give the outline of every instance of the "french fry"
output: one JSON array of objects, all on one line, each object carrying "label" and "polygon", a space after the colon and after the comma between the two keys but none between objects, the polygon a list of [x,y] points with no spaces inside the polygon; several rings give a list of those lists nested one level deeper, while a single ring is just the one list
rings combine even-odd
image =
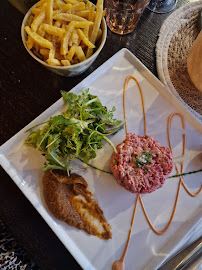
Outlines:
[{"label": "french fry", "polygon": [[81,62],[85,60],[86,58],[82,49],[81,46],[78,46],[77,48],[76,46],[75,53],[80,61]]},{"label": "french fry", "polygon": [[67,56],[66,55],[66,60],[70,61],[71,62],[76,50],[76,46],[73,45],[70,49]]},{"label": "french fry", "polygon": [[[90,9],[88,20],[94,22],[95,14],[95,8],[93,5]],[[93,28],[92,24],[90,27],[89,25],[88,33],[88,37],[90,37],[93,29]]]},{"label": "french fry", "polygon": [[39,52],[40,48],[39,44],[38,44],[35,42],[33,46],[35,47],[36,52]]},{"label": "french fry", "polygon": [[72,45],[74,45],[79,46],[81,40],[76,30],[77,29],[74,29],[71,36]]},{"label": "french fry", "polygon": [[78,3],[74,5],[73,5],[69,3],[64,5],[62,9],[62,10],[66,12],[67,11],[73,12],[73,13],[77,11],[84,11],[85,9],[85,4],[84,2],[80,2]]},{"label": "french fry", "polygon": [[80,2],[74,5],[72,5],[71,12],[82,11],[86,10],[85,9],[85,3],[84,2]]},{"label": "french fry", "polygon": [[36,32],[41,23],[44,21],[45,17],[45,10],[42,10],[41,13],[40,13],[36,16],[35,16],[31,25],[31,27],[32,31]]},{"label": "french fry", "polygon": [[52,42],[52,35],[51,35],[46,32],[45,33],[44,38],[51,42]]},{"label": "french fry", "polygon": [[76,28],[84,28],[88,26],[92,25],[95,23],[88,21],[84,21],[82,22],[74,22],[75,29]]},{"label": "french fry", "polygon": [[102,30],[100,29],[99,28],[98,33],[96,39],[96,41],[100,38],[102,34]]},{"label": "french fry", "polygon": [[38,29],[37,32],[40,36],[44,37],[45,36],[45,32],[43,28],[43,24],[41,24]]},{"label": "french fry", "polygon": [[44,23],[43,26],[43,28],[48,34],[53,35],[60,37],[62,37],[65,33],[65,29],[59,28],[58,27],[47,24]]},{"label": "french fry", "polygon": [[47,49],[41,48],[40,50],[40,54],[46,59],[48,59],[49,55],[49,49]]},{"label": "french fry", "polygon": [[[96,12],[95,21],[93,28],[92,33],[90,37],[90,42],[94,44],[95,44],[96,38],[97,38],[98,30],[99,30],[102,18],[103,8],[103,0],[98,0],[97,4],[97,8]],[[92,48],[88,48],[86,56],[88,58],[92,55],[93,51],[93,49]]]},{"label": "french fry", "polygon": [[34,44],[34,40],[29,36],[28,37],[28,41],[27,39],[26,45],[29,50],[32,49],[32,48]]},{"label": "french fry", "polygon": [[37,15],[42,11],[41,8],[31,8],[31,10],[32,14]]},{"label": "french fry", "polygon": [[55,46],[51,46],[53,47],[49,50],[49,59],[53,60],[55,57],[55,49],[56,51]]},{"label": "french fry", "polygon": [[25,30],[27,33],[34,41],[36,43],[42,47],[46,48],[51,49],[53,45],[52,44],[51,42],[44,38],[39,35],[31,30],[29,26],[27,26],[26,25]]},{"label": "french fry", "polygon": [[88,20],[90,21],[94,21],[95,13],[95,7],[94,6],[90,8]]},{"label": "french fry", "polygon": [[61,28],[66,29],[67,24],[68,23],[64,22],[63,21],[62,26]]},{"label": "french fry", "polygon": [[54,0],[53,7],[53,9],[63,9],[63,6],[64,8],[65,3],[59,0]]},{"label": "french fry", "polygon": [[63,0],[67,3],[69,3],[73,5],[78,3],[80,1],[74,0]]},{"label": "french fry", "polygon": [[67,60],[61,60],[61,63],[65,66],[70,66],[72,64]]},{"label": "french fry", "polygon": [[34,17],[35,16],[31,15],[28,20],[27,25],[31,27],[32,22],[33,22]]},{"label": "french fry", "polygon": [[[68,43],[68,48],[73,46],[73,41],[72,43],[71,37]],[[64,56],[65,58],[65,55]]]},{"label": "french fry", "polygon": [[39,56],[39,59],[44,60],[40,53],[36,51],[37,50],[33,47],[32,49],[34,53],[38,58]]},{"label": "french fry", "polygon": [[42,0],[37,2],[33,8],[31,8],[32,14],[28,20],[28,25],[24,28],[28,36],[26,43],[26,47],[33,50],[33,51],[39,58],[45,60],[49,65],[58,66],[68,66],[83,61],[91,55],[95,46],[95,42],[99,39],[102,34],[102,30],[100,28],[101,19],[105,14],[105,10],[103,10],[103,0],[98,0],[97,6],[96,10],[90,1],[84,2],[84,0]]},{"label": "french fry", "polygon": [[[95,8],[96,7],[92,6],[89,11],[88,21],[92,21],[92,22],[94,21],[95,13]],[[84,31],[85,36],[89,38],[91,35],[93,27],[93,25],[89,25],[91,26],[85,28]]]},{"label": "french fry", "polygon": [[61,66],[61,64],[59,60],[57,59],[48,59],[46,60],[49,65],[56,66]]},{"label": "french fry", "polygon": [[54,26],[59,28],[61,26],[62,22],[60,20],[56,20],[58,21],[55,21]]},{"label": "french fry", "polygon": [[75,25],[75,22],[73,21],[71,21],[66,28],[66,32],[61,42],[61,47],[60,52],[62,55],[66,55],[68,52],[68,43],[70,38]]},{"label": "french fry", "polygon": [[53,9],[53,0],[47,0],[46,13],[46,20],[48,24],[52,25],[52,21]]},{"label": "french fry", "polygon": [[57,14],[60,14],[61,12],[61,10],[59,9],[55,10],[54,9],[52,15],[53,17]]},{"label": "french fry", "polygon": [[35,4],[35,7],[41,7],[46,1],[47,0],[42,0],[38,2]]},{"label": "french fry", "polygon": [[89,10],[90,10],[91,6],[92,8],[92,3],[89,1],[87,1],[86,4],[86,9]]},{"label": "french fry", "polygon": [[55,57],[56,59],[61,60],[65,60],[65,56],[64,56],[60,54],[60,50],[56,48]]},{"label": "french fry", "polygon": [[88,26],[84,28],[84,34],[88,39],[89,35],[89,26]]},{"label": "french fry", "polygon": [[59,14],[57,14],[53,16],[53,19],[56,20],[60,20],[72,22],[73,21],[77,21],[81,22],[83,21],[87,21],[87,20],[83,18],[73,14],[61,13]]},{"label": "french fry", "polygon": [[88,10],[81,10],[83,11],[79,11],[75,12],[75,16],[76,15],[80,17],[84,17],[82,18],[88,19],[90,11]]},{"label": "french fry", "polygon": [[[64,6],[62,8],[63,12],[70,12],[72,8],[73,5],[69,3],[68,4],[64,4]],[[61,11],[60,13],[62,13]]]},{"label": "french fry", "polygon": [[85,35],[83,31],[81,29],[77,29],[77,32],[79,36],[84,43],[85,44],[90,48],[95,48],[95,45],[91,43]]}]

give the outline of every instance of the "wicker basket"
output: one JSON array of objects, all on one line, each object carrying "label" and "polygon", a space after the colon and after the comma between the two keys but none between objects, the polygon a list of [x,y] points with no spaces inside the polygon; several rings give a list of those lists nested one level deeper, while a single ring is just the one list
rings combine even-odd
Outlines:
[{"label": "wicker basket", "polygon": [[188,74],[187,67],[187,58],[188,52],[197,36],[199,33],[197,26],[197,19],[199,12],[202,8],[202,1],[191,2],[180,8],[174,12],[166,19],[159,32],[159,38],[156,47],[157,68],[159,77],[160,79],[167,87],[180,101],[194,116],[202,124],[202,94],[193,84]]}]

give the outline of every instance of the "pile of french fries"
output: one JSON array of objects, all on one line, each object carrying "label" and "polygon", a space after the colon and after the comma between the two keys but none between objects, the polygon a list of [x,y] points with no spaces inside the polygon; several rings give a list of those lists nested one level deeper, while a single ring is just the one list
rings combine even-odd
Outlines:
[{"label": "pile of french fries", "polygon": [[24,27],[28,37],[26,45],[29,50],[32,49],[35,54],[50,65],[55,66],[68,66],[79,63],[90,57],[92,55],[95,44],[102,34],[101,25],[101,21],[106,12],[103,9],[103,0],[98,0],[96,8],[92,3],[88,1],[84,2],[83,0],[39,0],[31,10],[32,14],[28,20],[28,25]]}]

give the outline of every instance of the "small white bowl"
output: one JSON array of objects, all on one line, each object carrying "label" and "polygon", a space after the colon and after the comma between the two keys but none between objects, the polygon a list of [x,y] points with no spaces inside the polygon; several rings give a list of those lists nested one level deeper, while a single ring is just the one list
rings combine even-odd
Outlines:
[{"label": "small white bowl", "polygon": [[47,68],[56,74],[68,77],[73,77],[79,75],[88,69],[90,66],[95,60],[99,54],[103,47],[106,41],[107,33],[107,28],[106,23],[104,18],[103,18],[101,23],[102,35],[98,41],[97,44],[98,48],[97,49],[93,54],[93,55],[84,61],[70,66],[52,66],[47,63],[36,56],[32,51],[27,48],[26,44],[27,38],[27,34],[25,30],[24,29],[27,24],[29,18],[32,13],[30,9],[26,14],[23,20],[21,28],[21,35],[23,43],[26,49],[33,58]]}]

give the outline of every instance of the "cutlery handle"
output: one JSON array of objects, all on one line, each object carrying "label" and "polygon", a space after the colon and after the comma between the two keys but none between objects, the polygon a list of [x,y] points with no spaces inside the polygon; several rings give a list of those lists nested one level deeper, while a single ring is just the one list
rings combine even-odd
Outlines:
[{"label": "cutlery handle", "polygon": [[202,242],[200,243],[185,257],[174,269],[175,270],[179,270],[181,269],[192,260],[199,254],[202,252]]}]

